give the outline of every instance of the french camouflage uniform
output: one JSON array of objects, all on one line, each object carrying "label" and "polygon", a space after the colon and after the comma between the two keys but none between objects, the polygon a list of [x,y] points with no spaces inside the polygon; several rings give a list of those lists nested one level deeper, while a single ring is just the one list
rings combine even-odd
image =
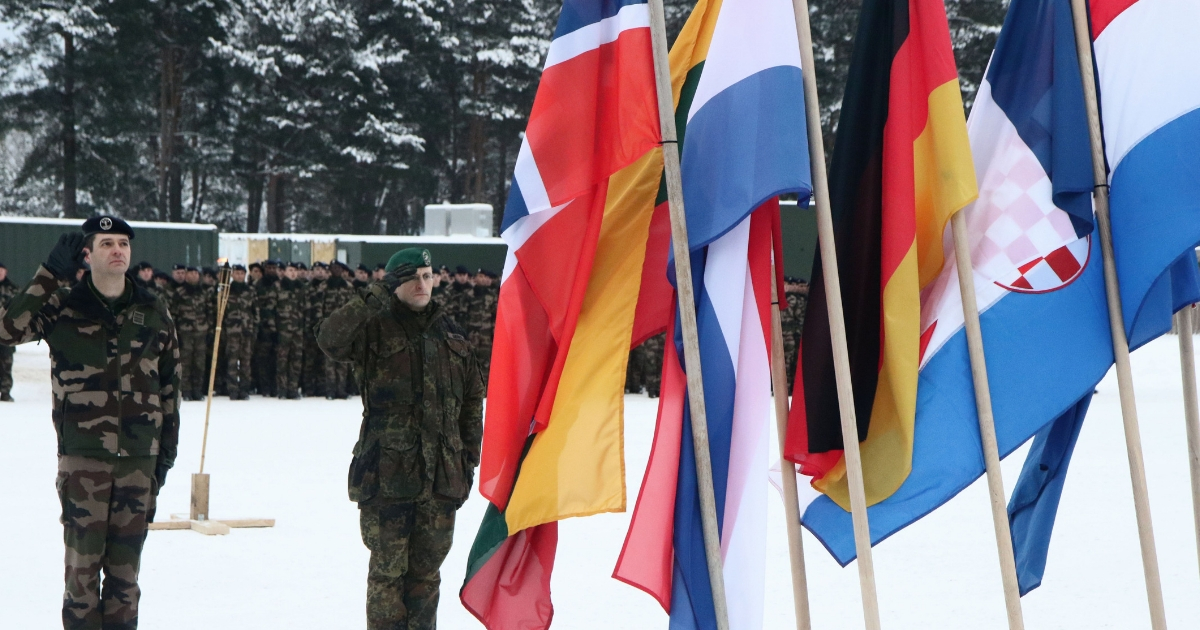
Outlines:
[{"label": "french camouflage uniform", "polygon": [[275,389],[277,397],[300,398],[300,381],[303,367],[304,355],[304,331],[306,319],[306,311],[305,304],[307,288],[303,282],[286,278],[281,278],[275,288],[275,327],[277,334],[276,359],[276,384]]},{"label": "french camouflage uniform", "polygon": [[308,283],[306,301],[306,317],[304,329],[304,349],[303,353],[304,363],[302,378],[302,387],[306,395],[325,396],[325,360],[316,343],[316,326],[324,317],[324,301],[326,290],[327,280],[314,280]]},{"label": "french camouflage uniform", "polygon": [[492,286],[485,287],[478,286],[474,288],[473,298],[468,315],[468,335],[479,363],[485,386],[489,374],[498,298],[498,287]]},{"label": "french camouflage uniform", "polygon": [[431,303],[423,312],[414,312],[380,286],[373,286],[367,302],[360,296],[330,314],[321,327],[318,342],[331,360],[352,362],[360,374],[364,417],[349,473],[349,496],[359,504],[361,536],[370,553],[367,595],[368,630],[399,629],[435,629],[441,566],[451,546],[456,509],[467,499],[479,459],[482,435],[482,408],[484,392],[476,358],[470,346],[436,304]]},{"label": "french camouflage uniform", "polygon": [[780,318],[785,360],[785,373],[788,379],[789,389],[789,396],[792,392],[797,365],[798,349],[802,339],[802,330],[808,296],[798,290],[785,291],[786,303],[781,305]]},{"label": "french camouflage uniform", "polygon": [[246,282],[231,281],[229,287],[229,296],[222,325],[221,351],[225,356],[225,388],[230,399],[241,400],[247,399],[252,388],[252,366],[253,350],[258,321],[255,292]]},{"label": "french camouflage uniform", "polygon": [[256,303],[259,315],[259,322],[251,369],[257,391],[261,396],[276,396],[276,351],[278,340],[276,325],[277,286],[280,278],[265,274],[254,286]]},{"label": "french camouflage uniform", "polygon": [[[13,378],[12,373],[15,348],[5,345],[0,345],[0,400],[10,401],[13,384]],[[0,284],[0,309],[4,309],[17,293],[17,286],[10,279],[6,278]]]},{"label": "french camouflage uniform", "polygon": [[470,312],[474,299],[474,294],[472,284],[452,282],[447,289],[444,300],[443,311],[446,316],[457,324],[461,329],[466,330],[470,323]]},{"label": "french camouflage uniform", "polygon": [[[350,392],[348,388],[351,376],[351,363],[326,359],[324,363],[325,395],[332,398],[341,399],[347,398]],[[323,315],[321,321],[317,323],[317,328],[328,315],[357,298],[358,292],[344,278],[332,277],[326,282],[326,290],[323,297],[322,311]]]},{"label": "french camouflage uniform", "polygon": [[176,290],[176,309],[172,310],[178,331],[183,370],[182,375],[182,392],[184,399],[199,400],[205,396],[207,389],[206,375],[208,367],[206,363],[208,348],[207,338],[215,319],[215,292],[201,283],[183,283]]},{"label": "french camouflage uniform", "polygon": [[649,338],[630,351],[626,377],[626,393],[640,393],[644,391],[651,397],[659,397],[661,380],[662,358],[664,349],[665,333],[660,333]]},{"label": "french camouflage uniform", "polygon": [[109,302],[91,284],[90,274],[70,288],[64,287],[45,266],[40,268],[31,282],[0,313],[0,344],[9,345],[45,339],[50,349],[54,425],[58,439],[59,465],[56,483],[62,507],[66,561],[63,619],[65,629],[132,630],[137,626],[140,591],[137,581],[147,524],[153,520],[158,488],[157,468],[164,472],[175,463],[179,428],[178,402],[180,379],[179,348],[174,325],[164,302],[127,280],[124,296]]}]

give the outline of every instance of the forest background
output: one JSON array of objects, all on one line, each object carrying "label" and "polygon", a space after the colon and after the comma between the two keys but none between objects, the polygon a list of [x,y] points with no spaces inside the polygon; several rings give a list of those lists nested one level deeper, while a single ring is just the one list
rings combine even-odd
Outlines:
[{"label": "forest background", "polygon": [[[0,0],[0,215],[80,218],[101,211],[139,220],[215,223],[224,231],[389,234],[419,234],[426,203],[491,203],[499,226],[509,181],[561,0]],[[861,0],[809,0],[826,148],[831,155]],[[1008,0],[945,0],[968,113],[1007,10]],[[669,39],[673,40],[695,4],[691,0],[665,0]]]}]

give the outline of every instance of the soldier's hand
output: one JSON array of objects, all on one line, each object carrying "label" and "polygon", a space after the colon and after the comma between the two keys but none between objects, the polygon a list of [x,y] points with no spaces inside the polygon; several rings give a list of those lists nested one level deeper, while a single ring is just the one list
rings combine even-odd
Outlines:
[{"label": "soldier's hand", "polygon": [[363,300],[371,307],[382,310],[390,304],[392,291],[382,280],[369,285]]},{"label": "soldier's hand", "polygon": [[84,251],[83,253],[84,235],[80,232],[63,233],[49,255],[44,265],[52,274],[61,279],[68,279],[73,280],[76,272],[83,265]]},{"label": "soldier's hand", "polygon": [[382,280],[389,290],[389,292],[393,292],[404,283],[415,278],[417,271],[416,265],[408,264],[398,265],[393,271],[386,274]]},{"label": "soldier's hand", "polygon": [[155,469],[154,477],[158,490],[160,492],[163,486],[164,486],[168,471],[169,471],[169,467],[164,464],[158,464]]}]

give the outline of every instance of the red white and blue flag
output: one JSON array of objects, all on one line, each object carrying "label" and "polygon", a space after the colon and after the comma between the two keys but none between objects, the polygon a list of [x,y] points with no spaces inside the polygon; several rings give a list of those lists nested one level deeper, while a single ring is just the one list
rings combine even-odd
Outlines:
[{"label": "red white and blue flag", "polygon": [[[1092,392],[1113,361],[1103,275],[1093,217],[1090,145],[1069,0],[1013,0],[968,123],[980,194],[978,201],[965,209],[999,445],[1002,457],[1038,434],[1009,506],[1022,592],[1040,584],[1051,529],[1069,458]],[[1091,10],[1112,196],[1112,223],[1126,327],[1131,347],[1137,347],[1169,330],[1171,313],[1200,298],[1200,286],[1193,249],[1200,241],[1200,107],[1200,40],[1193,31],[1200,22],[1200,5],[1192,0],[1091,0]],[[932,511],[977,479],[984,470],[953,250],[948,230],[944,238],[949,256],[939,277],[922,295],[922,349],[912,473],[892,496],[868,509],[874,544]],[[802,489],[803,522],[842,564],[855,558],[851,516],[825,497]]]}]

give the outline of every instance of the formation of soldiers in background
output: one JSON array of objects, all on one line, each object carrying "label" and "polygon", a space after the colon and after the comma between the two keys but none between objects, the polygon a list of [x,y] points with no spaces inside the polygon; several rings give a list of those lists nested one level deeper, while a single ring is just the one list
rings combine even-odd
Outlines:
[{"label": "formation of soldiers in background", "polygon": [[[347,302],[353,294],[383,276],[383,264],[372,270],[362,264],[353,270],[341,262],[305,264],[270,260],[248,266],[233,266],[230,296],[223,322],[215,392],[243,401],[251,394],[297,399],[304,395],[340,399],[359,394],[348,364],[328,361],[316,345],[316,328],[327,315]],[[202,400],[206,393],[215,331],[217,270],[176,265],[169,275],[143,262],[130,271],[139,284],[166,298],[178,330],[184,364],[182,391],[185,400]],[[481,269],[472,274],[466,267],[440,267],[433,298],[458,326],[474,347],[486,383],[490,361],[499,286],[497,274]],[[630,352],[625,391],[659,396],[665,335],[659,333]],[[787,377],[791,388],[803,326],[808,287],[802,280],[785,278],[786,304],[780,303]],[[0,400],[10,401],[12,348],[0,348]],[[18,289],[11,279],[0,277],[0,304],[6,303]]]},{"label": "formation of soldiers in background", "polygon": [[[248,266],[232,266],[229,298],[224,314],[214,393],[245,401],[252,394],[289,399],[313,396],[342,400],[358,394],[357,383],[347,364],[328,360],[316,345],[318,325],[331,313],[348,302],[356,292],[383,276],[384,265],[372,269],[360,264],[356,270],[340,262],[306,264],[268,260]],[[218,270],[175,265],[169,275],[143,262],[130,271],[136,282],[166,299],[179,333],[183,370],[181,387],[183,400],[201,400],[206,396],[216,327]],[[498,291],[497,275],[482,268],[473,274],[462,265],[453,270],[441,267],[433,298],[472,343],[486,379],[490,358]]]}]

